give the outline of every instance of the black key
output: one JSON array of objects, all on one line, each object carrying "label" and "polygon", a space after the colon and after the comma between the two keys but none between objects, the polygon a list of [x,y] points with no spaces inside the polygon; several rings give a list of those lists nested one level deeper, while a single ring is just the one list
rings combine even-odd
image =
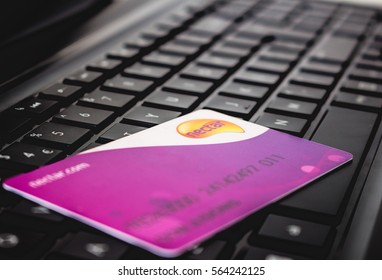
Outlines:
[{"label": "black key", "polygon": [[213,84],[212,82],[198,81],[194,80],[175,77],[164,84],[163,87],[166,90],[178,92],[183,93],[188,93],[198,95],[203,95],[207,93],[212,86]]},{"label": "black key", "polygon": [[309,61],[301,65],[301,71],[304,72],[316,74],[333,76],[337,76],[342,70],[342,69],[341,65],[320,63],[320,62]]},{"label": "black key", "polygon": [[86,106],[109,110],[117,110],[122,108],[126,108],[131,103],[135,96],[130,95],[114,93],[106,91],[100,90],[99,89],[83,96],[78,102],[78,104]]},{"label": "black key", "polygon": [[181,76],[189,77],[201,80],[204,80],[217,81],[223,78],[227,72],[227,71],[223,69],[219,69],[202,66],[192,65],[190,65],[190,66],[186,68],[181,72]]},{"label": "black key", "polygon": [[28,99],[23,101],[17,104],[6,111],[5,114],[9,114],[17,116],[28,117],[38,117],[43,118],[44,116],[48,116],[52,114],[56,111],[58,111],[58,103],[55,101],[46,100],[37,98],[30,98]]},{"label": "black key", "polygon": [[290,196],[281,202],[282,205],[330,215],[336,215],[346,194],[361,158],[373,129],[374,124],[377,118],[377,114],[343,108],[331,107],[312,138],[313,141],[347,151],[353,154],[354,157],[352,163],[328,176],[322,180],[316,181],[309,186]]},{"label": "black key", "polygon": [[304,119],[291,117],[280,115],[268,113],[264,113],[256,122],[258,124],[283,131],[297,135],[301,135],[301,134],[305,127],[308,121]]},{"label": "black key", "polygon": [[345,21],[343,25],[338,28],[334,33],[335,36],[341,37],[345,37],[357,39],[361,38],[365,33],[366,31],[367,26],[367,22],[362,23],[360,22],[347,22]]},{"label": "black key", "polygon": [[187,259],[202,260],[216,260],[222,253],[227,244],[227,242],[219,240],[215,240],[217,241],[212,241],[211,243],[203,245],[204,246],[199,246],[193,249],[186,257]]},{"label": "black key", "polygon": [[195,103],[198,98],[199,97],[194,96],[178,94],[170,92],[166,92],[162,91],[159,90],[154,92],[147,97],[144,101],[146,103],[159,106],[170,107],[179,109],[180,111],[183,110],[188,109]]},{"label": "black key", "polygon": [[159,80],[164,79],[170,71],[171,69],[167,67],[162,67],[149,65],[145,65],[140,63],[137,63],[129,67],[124,70],[124,74],[128,76],[138,77],[150,79]]},{"label": "black key", "polygon": [[228,69],[233,68],[239,63],[239,59],[237,58],[224,57],[214,56],[211,54],[207,53],[198,58],[197,63],[201,65],[214,67]]},{"label": "black key", "polygon": [[280,111],[286,113],[291,113],[295,115],[310,116],[314,114],[316,109],[317,109],[317,105],[313,103],[295,100],[292,100],[279,97],[275,99],[269,104],[268,109],[274,111]]},{"label": "black key", "polygon": [[352,71],[349,75],[350,79],[356,80],[365,81],[373,83],[382,83],[382,73],[381,71],[367,70],[361,69],[360,69]]},{"label": "black key", "polygon": [[149,91],[153,85],[153,82],[151,81],[144,80],[126,77],[118,76],[105,82],[101,89],[113,91],[117,92],[126,93],[139,94],[139,93],[143,94]]},{"label": "black key", "polygon": [[252,112],[252,111],[255,107],[257,103],[255,101],[249,100],[239,99],[231,97],[217,95],[208,102],[205,106],[205,108],[214,109],[214,110],[223,111],[232,114],[242,116],[247,115]]},{"label": "black key", "polygon": [[55,84],[45,89],[40,92],[40,96],[45,97],[52,98],[50,99],[60,100],[74,97],[81,93],[81,87],[70,85],[59,84]]},{"label": "black key", "polygon": [[357,67],[363,69],[365,69],[377,71],[382,71],[382,62],[378,60],[363,60],[359,63],[357,63]]},{"label": "black key", "polygon": [[19,258],[17,257],[25,258],[33,253],[33,248],[37,245],[43,240],[44,236],[43,234],[10,228],[4,226],[0,226],[0,258],[3,256],[8,256],[8,258]]},{"label": "black key", "polygon": [[121,47],[110,51],[107,55],[108,58],[122,60],[127,60],[135,58],[139,52],[139,50],[132,48],[127,48]]},{"label": "black key", "polygon": [[242,257],[242,259],[247,260],[284,260],[301,259],[300,257],[293,255],[266,249],[264,249],[256,247],[249,247],[251,248],[247,249]]},{"label": "black key", "polygon": [[260,230],[259,235],[278,239],[287,241],[291,241],[313,246],[323,246],[328,236],[330,230],[330,226],[310,222],[291,218],[274,215],[269,215]]},{"label": "black key", "polygon": [[325,38],[313,49],[311,57],[312,60],[319,61],[325,63],[336,63],[340,64],[344,63],[349,60],[350,57],[358,42],[355,39],[334,37],[329,36]]},{"label": "black key", "polygon": [[20,202],[20,203],[8,210],[8,212],[19,214],[26,217],[35,218],[46,221],[56,223],[62,222],[65,218],[65,217],[59,214],[54,212],[43,206],[30,202],[26,200],[24,200]]},{"label": "black key", "polygon": [[220,89],[221,96],[222,95],[232,96],[236,97],[235,96],[252,99],[260,99],[264,97],[268,91],[269,89],[268,87],[258,86],[240,83],[234,82],[230,82],[232,83],[227,84]]},{"label": "black key", "polygon": [[324,99],[327,92],[326,90],[322,89],[313,88],[294,85],[288,85],[281,88],[279,95],[282,96],[301,99],[306,99],[314,101],[321,101]]},{"label": "black key", "polygon": [[382,93],[382,85],[375,83],[360,81],[359,81],[350,80],[345,82],[342,86],[342,90],[356,93],[370,95],[378,97],[381,97]]},{"label": "black key", "polygon": [[172,41],[161,46],[160,49],[161,53],[165,53],[177,55],[186,56],[190,56],[196,54],[199,50],[199,46],[187,45],[182,44],[179,42],[178,44],[177,41]]},{"label": "black key", "polygon": [[43,147],[33,145],[24,143],[15,143],[0,151],[0,165],[6,166],[8,168],[14,167],[15,169],[22,168],[20,169],[26,168],[28,169],[45,165],[54,161],[58,159],[63,156],[62,151],[54,149]]},{"label": "black key", "polygon": [[321,75],[305,73],[298,73],[291,77],[291,83],[296,84],[311,86],[323,88],[327,88],[333,85],[333,84],[335,80],[333,77]]},{"label": "black key", "polygon": [[221,18],[213,16],[209,16],[200,20],[191,26],[190,29],[194,32],[201,34],[212,35],[218,35],[223,33],[232,23],[230,20],[228,20]]},{"label": "black key", "polygon": [[15,139],[20,136],[33,126],[32,125],[31,119],[27,118],[1,117],[0,120],[0,144],[11,141]]},{"label": "black key", "polygon": [[109,122],[113,112],[97,109],[80,106],[73,105],[58,113],[52,120],[59,122],[87,128],[95,129],[99,129],[106,125]]},{"label": "black key", "polygon": [[241,71],[234,77],[235,81],[243,82],[246,83],[250,83],[268,86],[272,86],[276,84],[279,80],[280,76],[276,74],[272,74],[255,71]]},{"label": "black key", "polygon": [[179,66],[185,61],[185,57],[183,56],[175,55],[171,55],[158,52],[153,52],[143,57],[142,60],[144,63],[161,66],[170,67],[175,67]]},{"label": "black key", "polygon": [[125,124],[117,123],[108,130],[102,135],[99,137],[98,142],[106,143],[131,135],[135,133],[143,130],[147,128],[143,127],[142,127]]},{"label": "black key", "polygon": [[64,80],[64,83],[78,85],[86,85],[97,82],[101,77],[103,74],[99,72],[90,71],[84,70],[80,70],[71,75]]},{"label": "black key", "polygon": [[59,250],[57,253],[64,255],[66,257],[77,259],[91,259],[95,260],[100,259],[117,259],[121,258],[124,253],[128,250],[129,246],[125,243],[110,237],[98,235],[82,232],[75,235],[72,239],[61,248]]},{"label": "black key", "polygon": [[151,126],[162,123],[180,116],[180,112],[169,111],[160,109],[153,108],[142,106],[138,107],[135,107],[124,116],[123,122],[137,123],[146,126]]},{"label": "black key", "polygon": [[382,99],[380,98],[373,97],[364,95],[355,94],[351,93],[339,92],[336,96],[333,103],[348,106],[357,109],[372,109],[377,110],[381,108],[382,106]]},{"label": "black key", "polygon": [[99,71],[104,72],[116,69],[117,67],[121,65],[121,60],[111,59],[104,58],[96,61],[90,64],[87,68],[87,69],[95,71]]},{"label": "black key", "polygon": [[61,124],[53,123],[44,123],[24,136],[26,141],[44,144],[54,147],[65,149],[75,149],[77,145],[83,142],[89,135],[89,130],[83,128],[75,127],[70,126]]}]

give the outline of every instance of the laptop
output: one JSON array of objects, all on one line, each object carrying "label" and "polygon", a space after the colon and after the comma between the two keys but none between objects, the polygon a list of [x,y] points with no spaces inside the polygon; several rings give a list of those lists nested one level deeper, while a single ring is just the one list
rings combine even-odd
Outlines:
[{"label": "laptop", "polygon": [[[199,109],[214,110],[293,135],[350,152],[354,157],[351,163],[252,215],[221,232],[177,258],[180,259],[381,259],[382,203],[382,152],[379,146],[382,134],[381,124],[382,88],[382,5],[376,1],[346,1],[270,0],[116,1],[91,0],[73,1],[35,1],[19,1],[14,5],[1,4],[6,21],[1,32],[0,123],[0,184],[5,179],[138,132]],[[160,257],[107,235],[93,228],[24,199],[0,188],[0,259],[160,259]],[[20,23],[12,19],[16,5],[23,5],[34,12]]]}]

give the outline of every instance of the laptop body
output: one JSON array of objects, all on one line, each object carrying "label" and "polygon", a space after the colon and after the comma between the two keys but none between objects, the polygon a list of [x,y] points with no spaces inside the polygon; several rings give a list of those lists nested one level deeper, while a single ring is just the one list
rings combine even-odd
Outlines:
[{"label": "laptop body", "polygon": [[[113,140],[125,133],[130,134],[158,124],[145,119],[147,113],[157,114],[164,121],[197,109],[206,108],[219,111],[305,138],[351,151],[356,156],[352,164],[246,219],[180,258],[266,259],[279,258],[348,259],[381,258],[381,245],[378,237],[381,229],[380,157],[380,75],[380,13],[379,8],[308,1],[232,1],[185,2],[170,1],[130,1],[113,3],[84,23],[78,25],[78,34],[64,33],[69,39],[55,52],[3,81],[0,104],[2,179],[36,168],[42,162],[9,161],[6,156],[24,155],[37,147],[57,151],[57,157],[49,158],[45,164]],[[157,257],[142,250],[120,242],[83,225],[25,201],[1,190],[0,216],[3,248],[0,254],[3,258],[117,258],[132,259]],[[62,120],[57,114],[80,109],[88,109],[93,113],[113,112],[114,118],[90,124],[80,119]],[[36,135],[56,132],[72,128],[85,133],[85,137],[66,139],[70,142],[58,142],[54,139],[36,139]],[[291,236],[288,226],[295,226],[308,233],[324,228],[328,229],[318,245],[316,235]],[[43,103],[46,108],[42,111],[19,112],[37,103]],[[127,79],[138,83],[139,88],[125,88],[122,83]],[[18,48],[12,57],[16,61],[22,57]],[[182,104],[171,104],[170,98],[180,98]],[[236,110],[226,103],[237,103],[241,110]],[[117,99],[119,103],[105,103],[107,98]],[[154,86],[145,87],[147,81],[153,82]],[[184,88],[191,81],[193,89]],[[202,76],[207,69],[211,76]],[[25,245],[22,239],[33,240]],[[209,93],[201,97],[201,91]],[[104,254],[95,253],[106,249]]]}]

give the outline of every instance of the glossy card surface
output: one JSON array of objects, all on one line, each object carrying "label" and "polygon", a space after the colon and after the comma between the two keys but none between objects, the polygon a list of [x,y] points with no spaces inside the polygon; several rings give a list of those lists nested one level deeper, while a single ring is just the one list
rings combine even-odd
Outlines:
[{"label": "glossy card surface", "polygon": [[171,257],[179,255],[196,245],[259,209],[268,205],[351,160],[353,156],[347,152],[302,139],[219,113],[207,110],[200,110],[146,130],[85,152],[25,174],[6,180],[4,184],[5,188],[63,214],[81,221],[118,238],[162,256]]}]

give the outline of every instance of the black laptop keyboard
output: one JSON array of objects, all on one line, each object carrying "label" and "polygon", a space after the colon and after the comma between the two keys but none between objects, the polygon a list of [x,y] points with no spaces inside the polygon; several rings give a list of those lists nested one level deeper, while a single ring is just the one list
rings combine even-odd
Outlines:
[{"label": "black laptop keyboard", "polygon": [[[202,1],[181,5],[151,26],[142,28],[140,36],[129,38],[121,45],[104,54],[103,58],[92,62],[56,83],[49,85],[0,114],[0,177],[3,179],[64,158],[69,155],[121,138],[201,108],[208,108],[302,137],[349,151],[354,155],[354,161],[349,165],[220,233],[181,257],[189,259],[234,259],[335,258],[352,211],[355,195],[360,192],[354,185],[372,142],[380,117],[382,101],[382,24],[377,10],[311,1],[240,0],[236,1]],[[0,258],[97,259],[132,259],[157,258],[145,251],[117,240],[87,226],[0,189]]]}]

